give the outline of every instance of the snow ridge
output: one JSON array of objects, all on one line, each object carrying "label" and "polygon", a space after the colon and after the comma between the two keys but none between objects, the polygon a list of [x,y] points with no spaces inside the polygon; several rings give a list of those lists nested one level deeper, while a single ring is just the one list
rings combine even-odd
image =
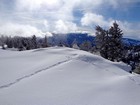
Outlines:
[{"label": "snow ridge", "polygon": [[0,104],[3,105],[36,105],[34,104],[41,105],[115,105],[139,105],[140,101],[139,99],[140,95],[140,76],[135,74],[131,74],[126,71],[130,68],[122,62],[117,63],[106,60],[99,56],[91,54],[87,52],[82,51],[68,48],[61,48],[55,47],[57,48],[51,48],[34,50],[22,52],[0,51],[0,57],[3,59],[0,59]]},{"label": "snow ridge", "polygon": [[7,88],[23,80],[31,77],[38,74],[39,73],[43,72],[52,68],[60,65],[68,62],[74,59],[77,55],[78,54],[74,54],[70,57],[69,55],[67,58],[67,59],[56,63],[50,66],[36,71],[30,74],[29,74],[17,79],[14,81],[10,83],[0,86],[0,90],[1,89]]}]

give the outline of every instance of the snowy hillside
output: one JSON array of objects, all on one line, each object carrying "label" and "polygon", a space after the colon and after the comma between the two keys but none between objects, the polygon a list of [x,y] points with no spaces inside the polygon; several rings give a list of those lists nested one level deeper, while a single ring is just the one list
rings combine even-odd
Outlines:
[{"label": "snowy hillside", "polygon": [[40,49],[20,52],[14,51],[10,51],[0,50],[0,105],[140,105],[140,76],[128,73],[129,67],[122,63],[113,63],[98,56],[82,51],[68,48],[64,48],[54,47],[55,48]]}]

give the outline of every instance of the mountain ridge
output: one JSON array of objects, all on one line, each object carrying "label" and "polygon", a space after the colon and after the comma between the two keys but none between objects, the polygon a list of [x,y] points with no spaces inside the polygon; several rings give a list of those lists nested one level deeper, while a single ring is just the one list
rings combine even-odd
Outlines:
[{"label": "mountain ridge", "polygon": [[[93,40],[95,40],[95,36],[90,35],[87,33],[69,33],[65,34],[53,34],[53,36],[48,38],[49,42],[53,43],[52,42],[53,40],[55,44],[56,42],[58,45],[59,42],[66,43],[69,45],[72,45],[73,41],[75,40],[79,46],[81,44],[85,41],[88,41],[92,43],[93,47],[95,45],[95,41]],[[140,40],[138,40],[127,38],[123,38],[123,41],[125,45],[130,46],[139,46],[140,44]]]}]

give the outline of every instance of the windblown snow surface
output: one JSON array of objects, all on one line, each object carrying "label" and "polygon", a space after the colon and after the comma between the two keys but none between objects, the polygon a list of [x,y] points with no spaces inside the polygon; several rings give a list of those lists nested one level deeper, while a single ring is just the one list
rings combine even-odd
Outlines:
[{"label": "windblown snow surface", "polygon": [[127,72],[131,69],[126,65],[122,63],[114,63],[110,61],[106,60],[99,56],[91,54],[90,53],[78,50],[67,48],[53,47],[55,48],[50,48],[33,50],[20,52],[16,51],[10,51],[0,50],[0,105],[140,105],[140,76],[135,74],[131,74]]}]

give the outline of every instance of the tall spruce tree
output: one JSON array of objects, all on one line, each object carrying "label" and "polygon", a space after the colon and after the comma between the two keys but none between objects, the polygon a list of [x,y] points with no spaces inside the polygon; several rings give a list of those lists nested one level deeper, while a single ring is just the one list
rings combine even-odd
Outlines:
[{"label": "tall spruce tree", "polygon": [[123,35],[122,31],[119,27],[119,25],[115,22],[114,21],[113,25],[109,30],[109,47],[108,51],[109,49],[108,54],[111,61],[117,60],[118,61],[122,58],[123,54],[123,48],[122,35]]},{"label": "tall spruce tree", "polygon": [[96,34],[95,32],[96,35],[95,40],[96,46],[100,53],[102,57],[106,58],[107,60],[108,58],[108,31],[105,30],[99,26],[96,26]]},{"label": "tall spruce tree", "polygon": [[44,49],[46,47],[48,47],[48,45],[47,36],[44,37],[43,45]]},{"label": "tall spruce tree", "polygon": [[32,49],[36,49],[37,47],[37,39],[35,35],[33,35],[32,38]]},{"label": "tall spruce tree", "polygon": [[98,26],[96,28],[96,34],[95,32],[96,36],[95,39],[96,43],[96,47],[98,48],[101,55],[103,57],[112,61],[118,60],[117,61],[121,60],[121,59],[123,56],[123,48],[122,35],[123,35],[122,31],[119,27],[119,25],[115,22],[114,22],[112,27],[108,30],[104,30],[102,27]]},{"label": "tall spruce tree", "polygon": [[80,48],[81,50],[90,51],[90,50],[92,46],[91,42],[89,41],[84,41],[80,46]]}]

